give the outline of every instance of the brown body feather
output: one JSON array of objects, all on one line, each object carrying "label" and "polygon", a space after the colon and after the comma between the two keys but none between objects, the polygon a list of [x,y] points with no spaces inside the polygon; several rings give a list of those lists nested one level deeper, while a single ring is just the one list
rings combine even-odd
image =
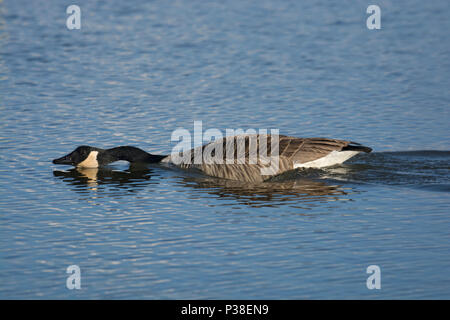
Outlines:
[{"label": "brown body feather", "polygon": [[[272,155],[272,135],[258,135],[244,135],[228,137],[215,141],[189,151],[185,154],[180,154],[181,157],[185,157],[186,160],[177,165],[183,168],[195,168],[209,175],[228,179],[255,182],[261,182],[271,177],[282,173],[294,169],[294,164],[302,164],[322,158],[334,151],[350,150],[370,152],[371,149],[350,141],[324,138],[301,138],[279,135],[278,153],[276,149]],[[270,156],[276,156],[279,155],[278,168],[270,170]],[[264,167],[270,173],[262,175],[260,170]],[[222,155],[216,153],[220,144],[222,147]],[[195,163],[196,158],[200,159],[201,163]],[[205,153],[211,156],[206,158]]]}]

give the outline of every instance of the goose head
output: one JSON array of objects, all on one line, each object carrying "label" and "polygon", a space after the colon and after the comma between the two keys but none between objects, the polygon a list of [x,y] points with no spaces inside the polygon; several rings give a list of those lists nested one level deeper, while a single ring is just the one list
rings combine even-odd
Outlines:
[{"label": "goose head", "polygon": [[71,165],[76,167],[87,168],[95,168],[99,167],[99,163],[97,157],[101,149],[89,146],[78,146],[75,150],[68,154],[60,158],[54,159],[52,163],[56,164]]}]

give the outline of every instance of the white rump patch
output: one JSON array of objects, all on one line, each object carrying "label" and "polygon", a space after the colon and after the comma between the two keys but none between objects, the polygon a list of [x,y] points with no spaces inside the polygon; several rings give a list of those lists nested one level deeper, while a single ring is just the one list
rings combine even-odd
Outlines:
[{"label": "white rump patch", "polygon": [[342,163],[359,153],[359,151],[333,151],[325,156],[316,160],[304,163],[295,163],[293,168],[319,168],[331,166]]},{"label": "white rump patch", "polygon": [[83,161],[81,162],[77,165],[78,167],[87,168],[98,168],[98,163],[97,159],[98,151],[91,151],[87,158]]},{"label": "white rump patch", "polygon": [[167,156],[160,161],[162,163],[172,163],[170,155],[168,156]]}]

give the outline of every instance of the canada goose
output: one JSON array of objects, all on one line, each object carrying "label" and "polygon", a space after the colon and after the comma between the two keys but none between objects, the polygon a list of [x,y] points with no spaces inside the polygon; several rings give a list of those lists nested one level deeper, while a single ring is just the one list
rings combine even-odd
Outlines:
[{"label": "canada goose", "polygon": [[[320,168],[340,164],[361,152],[369,153],[372,149],[354,142],[342,140],[323,138],[298,138],[280,135],[278,136],[278,152],[271,153],[276,139],[272,139],[272,135],[241,135],[226,137],[209,143],[183,153],[168,155],[153,155],[135,147],[125,146],[108,149],[103,149],[87,146],[80,146],[69,154],[61,158],[53,160],[53,164],[67,164],[79,167],[94,168],[119,160],[123,160],[133,163],[155,163],[172,164],[185,169],[195,168],[208,175],[228,179],[255,182],[261,182],[281,173],[299,168]],[[272,157],[276,157],[277,163],[276,167],[271,166]],[[255,154],[259,155],[256,161],[252,161]],[[200,162],[196,161],[197,154],[200,154]],[[269,169],[263,174],[262,169]]]}]

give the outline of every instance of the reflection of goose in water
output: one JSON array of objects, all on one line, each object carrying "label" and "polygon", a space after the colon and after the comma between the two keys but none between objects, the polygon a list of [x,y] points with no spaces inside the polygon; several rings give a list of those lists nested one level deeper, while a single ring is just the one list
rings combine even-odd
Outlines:
[{"label": "reflection of goose in water", "polygon": [[54,176],[60,178],[64,181],[70,183],[76,191],[85,191],[86,187],[90,190],[97,190],[101,187],[106,185],[133,192],[147,185],[152,176],[153,170],[148,168],[131,166],[128,170],[122,171],[114,170],[110,168],[75,168],[65,171],[61,171],[57,170],[53,171]]},{"label": "reflection of goose in water", "polygon": [[238,203],[255,207],[266,207],[277,206],[281,204],[289,204],[297,206],[302,206],[302,204],[309,204],[320,201],[335,201],[348,194],[338,185],[332,185],[327,183],[306,178],[300,178],[284,181],[274,182],[252,183],[232,180],[220,179],[212,177],[184,177],[181,183],[194,189],[204,191],[210,194],[216,195],[223,200],[232,199],[236,200]]},{"label": "reflection of goose in water", "polygon": [[[372,149],[350,141],[322,138],[298,138],[279,135],[277,145],[273,135],[240,135],[242,136],[226,137],[189,151],[183,154],[173,154],[168,156],[160,155],[153,155],[135,147],[126,146],[108,149],[103,149],[86,146],[79,147],[66,156],[53,160],[53,164],[66,164],[84,168],[97,168],[116,161],[123,160],[133,163],[160,163],[175,164],[184,169],[197,169],[210,176],[249,182],[261,182],[272,177],[297,168],[322,168],[339,164],[362,152],[370,153]],[[273,165],[274,157],[276,158],[276,166]]]},{"label": "reflection of goose in water", "polygon": [[[253,183],[204,176],[193,173],[181,176],[176,175],[179,184],[185,187],[217,196],[222,200],[233,199],[242,204],[252,206],[276,206],[280,204],[294,204],[298,206],[319,201],[335,201],[347,193],[338,186],[315,180],[304,175],[295,171],[291,171],[269,182]],[[71,185],[76,192],[85,193],[95,191],[95,197],[101,194],[116,197],[121,197],[129,193],[141,190],[150,183],[158,183],[158,179],[151,179],[154,174],[152,169],[131,167],[125,171],[113,170],[109,168],[74,168],[67,171],[53,171],[54,176],[60,178]]]}]

